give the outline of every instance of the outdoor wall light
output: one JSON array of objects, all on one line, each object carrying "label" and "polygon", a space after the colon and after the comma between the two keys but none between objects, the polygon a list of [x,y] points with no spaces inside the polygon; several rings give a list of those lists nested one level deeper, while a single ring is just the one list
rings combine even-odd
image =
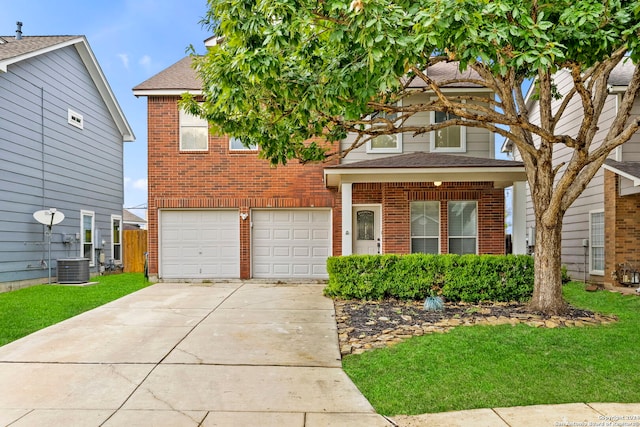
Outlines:
[{"label": "outdoor wall light", "polygon": [[247,219],[249,215],[246,213],[241,213],[240,216],[242,220],[246,220]]},{"label": "outdoor wall light", "polygon": [[440,181],[435,181],[433,182],[434,186],[438,187],[442,185],[442,182]]}]

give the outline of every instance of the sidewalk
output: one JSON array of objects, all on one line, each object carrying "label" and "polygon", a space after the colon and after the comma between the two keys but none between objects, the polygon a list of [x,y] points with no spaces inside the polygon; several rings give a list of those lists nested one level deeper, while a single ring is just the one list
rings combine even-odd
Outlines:
[{"label": "sidewalk", "polygon": [[377,414],[342,370],[332,301],[322,296],[322,285],[275,285],[243,283],[210,285],[158,284],[38,332],[0,348],[0,425],[23,426],[254,426],[385,426],[390,424]]}]

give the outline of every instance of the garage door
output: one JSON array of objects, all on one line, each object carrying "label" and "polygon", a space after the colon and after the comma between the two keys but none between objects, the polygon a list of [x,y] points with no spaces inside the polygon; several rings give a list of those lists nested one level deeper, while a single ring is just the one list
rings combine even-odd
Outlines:
[{"label": "garage door", "polygon": [[252,250],[253,267],[252,272],[254,278],[327,278],[326,265],[326,259],[330,255],[331,239],[331,212],[327,210],[260,210],[251,212],[253,225],[252,234],[253,241]]},{"label": "garage door", "polygon": [[239,218],[239,212],[235,210],[171,210],[160,212],[160,228],[159,232],[160,244],[160,257],[159,274],[164,279],[200,279],[223,278],[239,278],[240,273]]}]

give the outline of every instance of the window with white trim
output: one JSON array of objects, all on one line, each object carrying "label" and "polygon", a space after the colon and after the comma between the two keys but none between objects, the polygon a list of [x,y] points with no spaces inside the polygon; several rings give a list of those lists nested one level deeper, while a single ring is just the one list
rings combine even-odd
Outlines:
[{"label": "window with white trim", "polygon": [[240,138],[233,137],[229,137],[229,149],[232,151],[253,151],[257,150],[257,145],[250,145],[249,147],[245,146]]},{"label": "window with white trim", "polygon": [[208,124],[205,119],[191,114],[180,109],[179,115],[180,125],[180,151],[204,151],[208,150]]},{"label": "window with white trim", "polygon": [[589,253],[590,274],[599,275],[604,275],[605,266],[604,247],[605,238],[604,227],[604,210],[590,211],[589,214],[590,246]]},{"label": "window with white trim", "polygon": [[117,264],[122,264],[122,217],[117,215],[111,215],[112,229],[111,239],[112,245],[111,252],[113,260]]},{"label": "window with white trim", "polygon": [[[455,125],[430,132],[430,152],[466,152],[466,127],[457,125]],[[430,111],[430,123],[435,124],[458,118],[460,117],[450,112]]]},{"label": "window with white trim", "polygon": [[440,246],[440,203],[437,201],[417,201],[411,203],[411,253],[418,253],[438,254]]},{"label": "window with white trim", "polygon": [[477,254],[477,201],[452,201],[448,203],[448,235],[449,248],[448,252],[454,254]]},{"label": "window with white trim", "polygon": [[94,245],[95,225],[95,213],[92,211],[88,211],[82,210],[81,212],[80,253],[80,257],[85,258],[90,260],[90,264],[92,267],[95,263]]},{"label": "window with white trim", "polygon": [[[367,153],[402,153],[402,133],[396,133],[398,134],[380,135],[367,141],[366,148]],[[393,123],[397,118],[397,114],[388,114],[382,111],[381,112],[377,112],[372,115],[373,119],[377,118],[390,120]],[[384,128],[386,125],[382,123],[372,125],[373,128],[380,127]]]}]

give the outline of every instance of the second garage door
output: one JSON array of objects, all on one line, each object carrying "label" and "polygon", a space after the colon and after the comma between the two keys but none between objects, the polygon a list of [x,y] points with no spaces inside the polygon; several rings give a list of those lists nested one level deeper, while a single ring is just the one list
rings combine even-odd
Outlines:
[{"label": "second garage door", "polygon": [[327,258],[330,254],[331,242],[331,211],[316,209],[304,210],[257,210],[252,212],[252,257],[253,265],[252,272],[254,278],[312,278],[323,279],[327,278],[326,263]]},{"label": "second garage door", "polygon": [[160,212],[160,227],[159,231],[160,243],[160,263],[159,267],[160,277],[167,279],[202,279],[225,278],[239,278],[240,272],[239,215],[237,210],[166,210]]}]

